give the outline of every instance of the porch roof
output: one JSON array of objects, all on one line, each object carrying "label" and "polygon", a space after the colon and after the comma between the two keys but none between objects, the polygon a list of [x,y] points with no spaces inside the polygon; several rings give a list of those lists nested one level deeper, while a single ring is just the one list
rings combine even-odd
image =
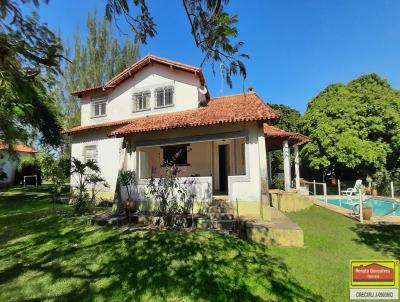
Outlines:
[{"label": "porch roof", "polygon": [[286,132],[286,131],[274,126],[269,125],[265,123],[264,126],[264,132],[266,140],[266,143],[268,151],[272,151],[274,150],[281,149],[284,141],[286,140],[292,145],[297,144],[301,145],[309,141],[310,139],[309,137],[299,133],[290,132]]},{"label": "porch roof", "polygon": [[123,136],[127,134],[156,131],[179,128],[204,126],[216,124],[231,123],[250,121],[259,121],[266,122],[267,120],[277,118],[277,114],[254,93],[240,94],[220,97],[211,99],[206,106],[194,109],[168,113],[152,115],[114,122],[102,123],[91,125],[75,127],[64,131],[64,133],[71,134],[87,130],[96,130],[107,127],[114,127],[114,129],[110,128],[109,136]]}]

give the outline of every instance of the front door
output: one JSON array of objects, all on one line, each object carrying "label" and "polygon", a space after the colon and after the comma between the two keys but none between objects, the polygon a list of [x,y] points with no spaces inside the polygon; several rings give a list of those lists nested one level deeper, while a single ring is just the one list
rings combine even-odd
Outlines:
[{"label": "front door", "polygon": [[225,195],[228,191],[228,179],[227,164],[228,158],[227,151],[228,145],[220,145],[218,146],[219,164],[219,183],[220,193],[225,193]]}]

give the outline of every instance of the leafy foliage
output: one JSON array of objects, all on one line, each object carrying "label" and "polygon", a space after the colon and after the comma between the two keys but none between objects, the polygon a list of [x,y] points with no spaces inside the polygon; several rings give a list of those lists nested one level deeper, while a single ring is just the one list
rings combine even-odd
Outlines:
[{"label": "leafy foliage", "polygon": [[48,151],[46,151],[39,155],[38,162],[39,160],[40,164],[43,178],[50,182],[52,199],[53,207],[53,211],[55,208],[55,204],[60,198],[63,186],[67,181],[69,174],[68,167],[69,169],[70,162],[68,158],[55,158],[54,154],[52,154]]},{"label": "leafy foliage", "polygon": [[110,24],[104,16],[100,22],[96,12],[87,16],[87,23],[88,33],[85,41],[81,41],[78,27],[74,35],[73,52],[67,43],[65,47],[66,56],[72,61],[63,65],[63,73],[64,77],[60,79],[57,93],[61,102],[61,109],[64,116],[64,126],[69,128],[80,124],[80,111],[78,98],[69,94],[73,91],[103,84],[124,69],[137,61],[139,54],[139,49],[138,44],[127,39],[122,45],[117,38],[113,36],[113,32]]},{"label": "leafy foliage", "polygon": [[[25,175],[26,176],[36,175],[38,184],[41,184],[42,180],[41,162],[40,162],[36,156],[33,156],[29,154],[30,155],[23,155],[14,157],[16,158],[18,162],[17,167],[17,172],[15,178],[15,184],[20,184],[23,180]],[[27,184],[32,184],[36,182],[37,181],[32,178],[28,178],[30,179],[26,179]]]},{"label": "leafy foliage", "polygon": [[129,170],[122,170],[124,171],[120,171],[118,180],[119,180],[121,186],[124,186],[126,189],[129,201],[130,200],[132,200],[132,186],[138,185],[137,184],[136,175],[135,171]]},{"label": "leafy foliage", "polygon": [[284,188],[284,180],[281,178],[277,176],[276,175],[273,179],[273,186],[277,189],[283,190]]},{"label": "leafy foliage", "polygon": [[[232,76],[239,74],[246,79],[246,69],[242,59],[248,59],[248,55],[240,52],[243,42],[235,43],[231,40],[237,38],[238,32],[236,25],[238,21],[237,15],[231,15],[225,11],[224,4],[228,4],[230,0],[183,0],[182,3],[190,24],[191,32],[194,38],[196,45],[204,54],[202,65],[209,60],[214,71],[216,66],[221,69],[223,76],[230,87],[232,87]],[[153,20],[147,5],[146,0],[132,0],[133,6],[140,11],[136,16],[131,16],[132,9],[129,4],[129,0],[107,0],[106,11],[106,15],[109,20],[117,19],[118,16],[123,16],[130,28],[135,34],[136,38],[146,45],[147,39],[156,36],[156,24]]]},{"label": "leafy foliage", "polygon": [[302,149],[302,154],[313,169],[321,169],[339,174],[350,169],[353,171],[352,178],[373,175],[376,181],[380,182],[389,177],[398,178],[400,174],[400,91],[391,87],[387,81],[382,79],[376,73],[361,76],[347,84],[334,84],[330,85],[312,99],[302,119],[303,131],[313,139]]},{"label": "leafy foliage", "polygon": [[[154,178],[154,167],[152,170],[152,175],[148,187],[148,198],[154,202],[155,202],[157,215],[163,218],[162,224],[163,223],[168,226],[181,226],[180,216],[190,214],[193,210],[194,194],[190,192],[189,188],[194,182],[187,180],[182,183],[177,178],[180,172],[179,168],[173,159],[171,161],[164,163],[161,177]],[[174,157],[177,158],[178,154]]]},{"label": "leafy foliage", "polygon": [[102,177],[97,173],[98,174],[93,174],[89,177],[88,181],[91,186],[91,205],[94,205],[96,201],[96,196],[99,192],[101,190],[105,188],[108,188],[109,186],[105,179]]},{"label": "leafy foliage", "polygon": [[[299,111],[288,106],[283,104],[268,104],[279,116],[279,118],[272,121],[271,123],[272,125],[289,132],[300,132],[300,119],[301,115]],[[274,175],[283,171],[283,157],[282,150],[272,151],[272,159],[271,163],[272,173]],[[292,167],[294,162],[294,158],[292,156],[291,160],[292,162]]]},{"label": "leafy foliage", "polygon": [[301,115],[299,111],[287,105],[281,104],[268,104],[279,116],[279,118],[271,121],[271,125],[272,125],[289,132],[300,132],[300,119]]},{"label": "leafy foliage", "polygon": [[89,195],[87,192],[88,185],[92,183],[96,184],[103,181],[100,176],[100,169],[96,162],[92,160],[88,160],[87,162],[83,162],[76,158],[72,158],[71,163],[71,175],[74,177],[77,184],[78,194],[76,197],[74,202],[75,206],[75,213],[79,215],[85,214],[90,210],[91,206],[91,200]]},{"label": "leafy foliage", "polygon": [[47,86],[52,85],[52,77],[60,72],[60,59],[62,55],[62,47],[56,36],[48,29],[46,24],[40,24],[37,14],[33,13],[26,17],[21,11],[19,4],[33,3],[36,7],[40,4],[38,0],[27,0],[19,1],[5,0],[0,2],[0,139],[10,143],[20,140],[25,140],[29,137],[35,136],[38,132],[43,143],[49,144],[54,146],[60,143],[60,128],[56,112],[55,101],[47,93]]}]

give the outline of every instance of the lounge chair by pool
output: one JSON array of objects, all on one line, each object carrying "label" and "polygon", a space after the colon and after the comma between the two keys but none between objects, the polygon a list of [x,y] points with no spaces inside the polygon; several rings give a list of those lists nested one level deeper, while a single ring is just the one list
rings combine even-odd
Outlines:
[{"label": "lounge chair by pool", "polygon": [[353,188],[348,188],[345,190],[341,191],[342,194],[346,196],[352,196],[354,194],[355,196],[357,192],[357,188],[358,189],[361,184],[362,186],[362,181],[363,180],[359,179],[358,180],[357,179]]}]

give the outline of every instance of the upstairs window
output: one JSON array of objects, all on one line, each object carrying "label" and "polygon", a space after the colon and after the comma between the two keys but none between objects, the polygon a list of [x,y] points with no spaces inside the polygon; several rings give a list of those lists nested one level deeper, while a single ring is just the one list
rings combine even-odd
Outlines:
[{"label": "upstairs window", "polygon": [[133,111],[139,111],[146,110],[150,109],[150,91],[143,91],[145,92],[134,93],[133,96]]},{"label": "upstairs window", "polygon": [[171,86],[167,87],[165,87],[156,89],[155,92],[156,108],[160,108],[165,107],[172,106],[173,104],[174,88]]},{"label": "upstairs window", "polygon": [[107,112],[107,97],[100,97],[102,98],[97,98],[92,100],[91,114],[92,118],[106,116]]},{"label": "upstairs window", "polygon": [[95,145],[84,146],[84,162],[88,162],[90,160],[97,162],[97,146]]}]

